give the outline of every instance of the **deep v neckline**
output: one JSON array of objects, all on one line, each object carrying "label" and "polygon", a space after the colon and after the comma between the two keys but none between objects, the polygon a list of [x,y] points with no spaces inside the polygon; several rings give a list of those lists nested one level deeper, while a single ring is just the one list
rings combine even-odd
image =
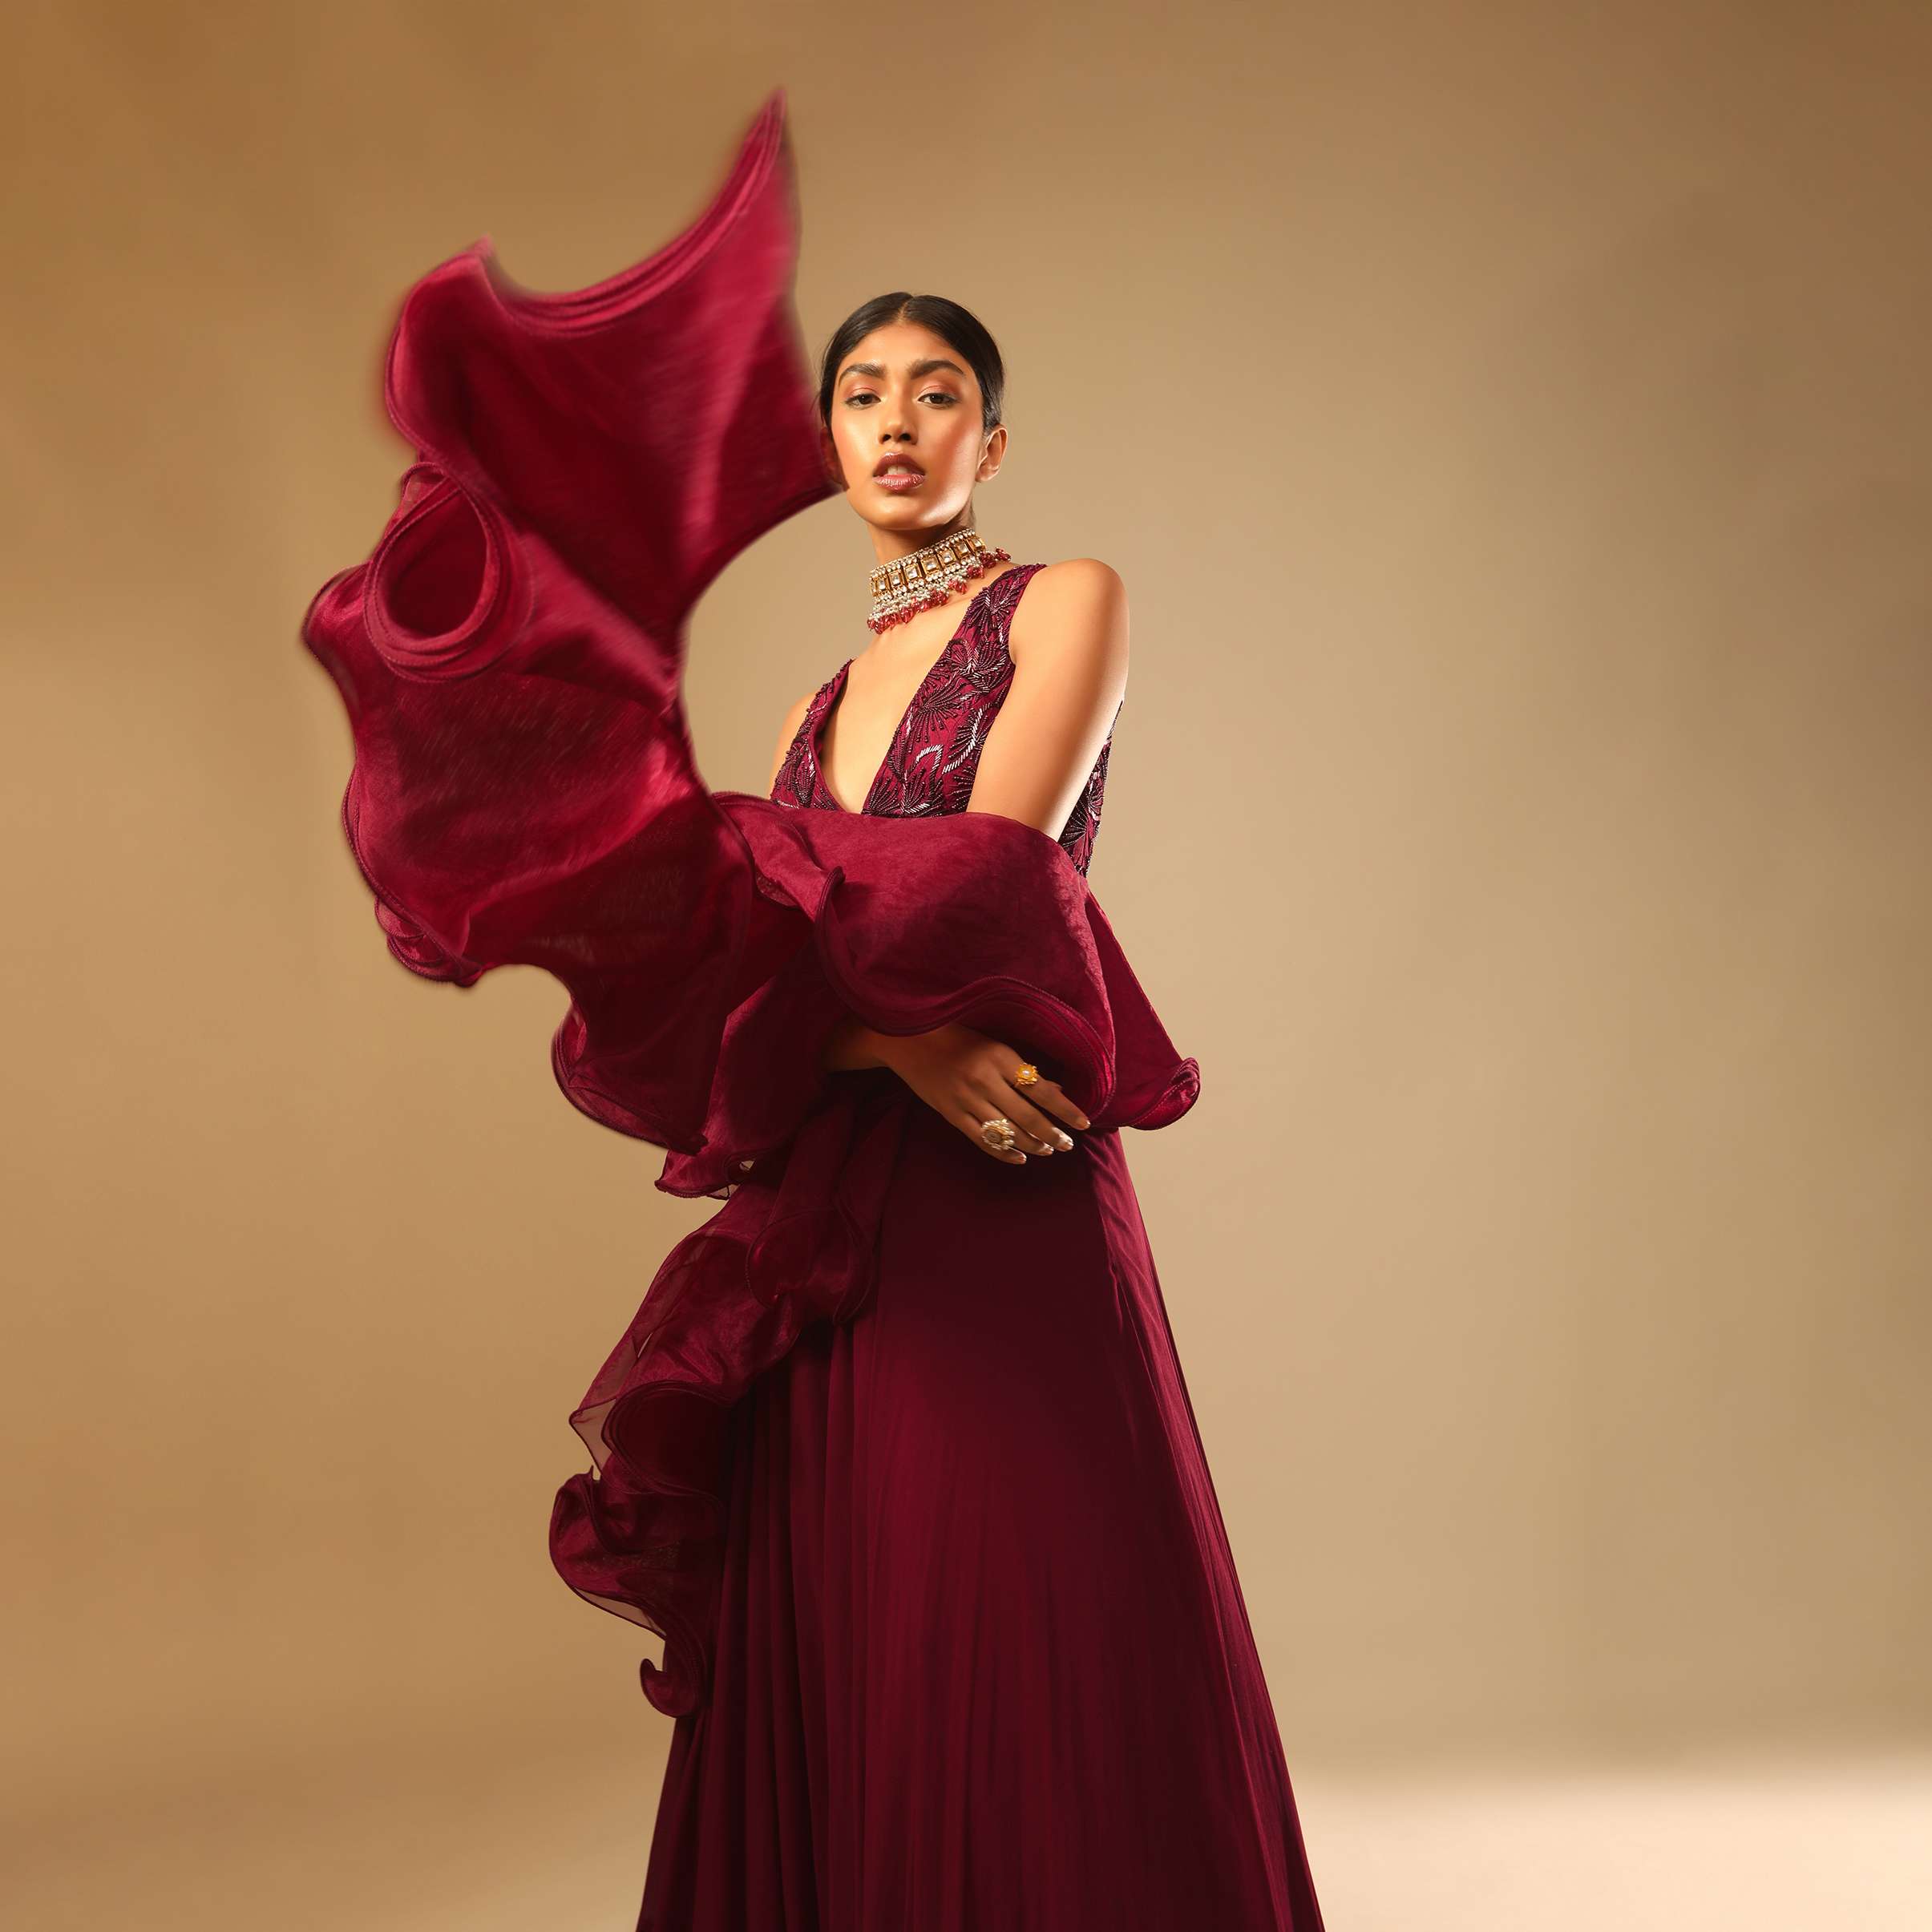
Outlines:
[{"label": "deep v neckline", "polygon": [[[863,816],[887,771],[907,721],[964,636],[976,607],[994,587],[1024,565],[1014,564],[982,586],[966,603],[958,625],[919,683],[900,714],[856,814]],[[852,660],[849,657],[833,674],[827,698],[809,740],[817,781],[833,808],[852,816],[854,811],[837,798],[827,774],[823,755],[823,744],[835,713],[841,703]]]}]

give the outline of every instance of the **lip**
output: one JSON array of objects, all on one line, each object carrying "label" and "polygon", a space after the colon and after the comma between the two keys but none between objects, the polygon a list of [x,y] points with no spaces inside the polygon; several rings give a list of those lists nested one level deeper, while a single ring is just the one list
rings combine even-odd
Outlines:
[{"label": "lip", "polygon": [[905,493],[921,487],[926,479],[922,473],[895,471],[889,474],[875,474],[873,479],[877,487],[892,493]]}]

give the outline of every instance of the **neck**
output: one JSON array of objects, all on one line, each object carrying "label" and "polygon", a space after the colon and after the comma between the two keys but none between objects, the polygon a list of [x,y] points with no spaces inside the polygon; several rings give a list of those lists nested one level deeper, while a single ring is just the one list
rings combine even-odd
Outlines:
[{"label": "neck", "polygon": [[903,530],[872,526],[876,566],[885,566],[916,551],[925,548],[974,525],[974,515],[969,505],[966,511],[942,527],[911,530]]}]

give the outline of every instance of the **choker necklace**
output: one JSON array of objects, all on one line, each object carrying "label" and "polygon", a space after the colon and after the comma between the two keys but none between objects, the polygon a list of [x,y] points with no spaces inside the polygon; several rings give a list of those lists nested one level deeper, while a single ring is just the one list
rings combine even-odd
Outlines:
[{"label": "choker necklace", "polygon": [[908,620],[918,612],[944,602],[968,580],[983,576],[992,564],[1011,561],[1010,553],[1002,548],[987,548],[970,526],[871,572],[871,613],[867,622],[875,634]]}]

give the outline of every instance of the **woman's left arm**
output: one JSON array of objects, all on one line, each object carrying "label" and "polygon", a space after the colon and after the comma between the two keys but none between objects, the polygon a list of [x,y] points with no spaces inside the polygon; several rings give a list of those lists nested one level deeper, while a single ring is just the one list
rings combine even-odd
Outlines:
[{"label": "woman's left arm", "polygon": [[967,810],[996,813],[1028,823],[1057,839],[1087,782],[1124,697],[1128,674],[1129,620],[1125,584],[1114,568],[1095,558],[1081,557],[1045,566],[1026,585],[1012,616],[1008,647],[1015,667],[1013,681],[985,740]]}]

